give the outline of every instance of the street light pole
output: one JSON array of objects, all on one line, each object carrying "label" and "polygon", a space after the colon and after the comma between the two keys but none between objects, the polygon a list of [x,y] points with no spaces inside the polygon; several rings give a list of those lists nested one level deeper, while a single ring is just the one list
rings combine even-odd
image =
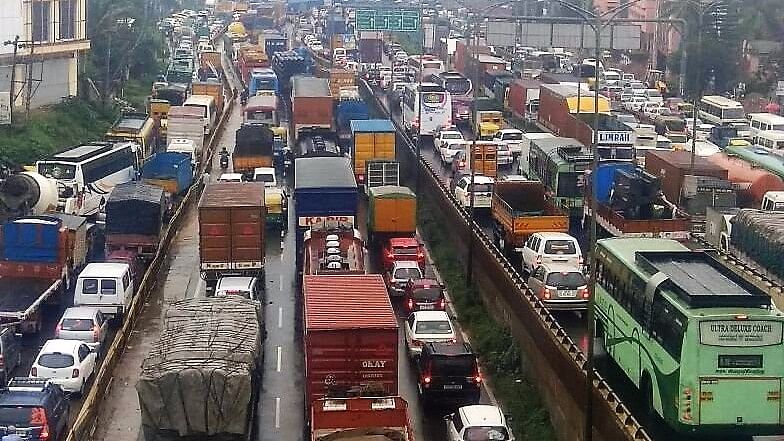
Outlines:
[{"label": "street light pole", "polygon": [[[478,58],[478,38],[479,18],[477,17],[473,27],[473,46],[471,49],[473,60],[473,96],[474,110],[473,117],[476,118],[476,101],[478,97],[479,77],[480,64]],[[475,191],[474,193],[476,170],[475,158],[476,152],[476,137],[475,135],[468,153],[469,159],[468,163],[471,168],[471,178],[469,188],[469,223],[473,221],[475,213]],[[470,287],[473,282],[473,270],[474,234],[469,234],[469,246],[467,259],[466,280],[466,287]],[[474,121],[474,126],[478,122]]]}]

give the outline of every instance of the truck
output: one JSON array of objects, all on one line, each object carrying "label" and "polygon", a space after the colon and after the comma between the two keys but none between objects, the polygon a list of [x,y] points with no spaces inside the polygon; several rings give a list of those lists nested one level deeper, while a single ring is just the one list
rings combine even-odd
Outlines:
[{"label": "truck", "polygon": [[713,247],[718,250],[725,253],[729,253],[730,247],[730,239],[732,231],[732,219],[741,210],[738,208],[717,208],[708,206],[706,210],[705,241]]},{"label": "truck", "polygon": [[193,182],[194,172],[193,166],[191,160],[191,156],[183,152],[161,152],[154,155],[143,164],[141,172],[141,180],[143,183],[160,187],[173,197],[180,196],[187,192]]},{"label": "truck", "polygon": [[727,169],[701,156],[695,156],[693,168],[691,164],[691,153],[684,151],[658,151],[650,150],[645,153],[645,171],[660,178],[663,195],[674,204],[685,206],[681,201],[687,175],[710,177],[728,181],[729,175]]},{"label": "truck", "polygon": [[503,113],[497,107],[494,101],[488,98],[483,98],[472,101],[472,123],[473,131],[478,140],[491,140],[497,131],[504,127]]},{"label": "truck", "polygon": [[381,396],[398,394],[398,324],[382,276],[377,274],[362,275],[303,275],[305,378],[305,400],[307,405],[323,398],[375,394]]},{"label": "truck", "polygon": [[191,85],[191,91],[192,95],[205,95],[213,97],[215,104],[218,117],[223,114],[224,104],[224,94],[223,85],[221,82],[213,81],[207,81],[205,82],[193,82]]},{"label": "truck", "polygon": [[781,257],[784,250],[784,213],[780,212],[749,209],[740,209],[730,222],[730,253],[742,261],[750,264],[755,267],[780,285],[784,282],[784,261]]},{"label": "truck", "polygon": [[221,52],[213,50],[204,50],[199,53],[199,61],[200,69],[207,71],[214,71],[219,79],[223,74],[222,61],[222,57]]},{"label": "truck", "polygon": [[383,35],[379,36],[375,35],[380,33],[362,31],[358,43],[359,61],[362,63],[379,63],[382,61],[383,47]]},{"label": "truck", "polygon": [[753,208],[757,209],[761,207],[765,195],[770,191],[784,191],[784,180],[780,177],[766,170],[756,167],[742,159],[734,156],[731,156],[723,152],[720,152],[705,158],[710,162],[727,170],[728,174],[728,179],[737,190],[737,206],[744,208]]},{"label": "truck", "polygon": [[218,279],[225,275],[237,275],[263,278],[265,258],[265,191],[263,183],[249,182],[221,182],[207,184],[203,192],[198,205],[200,271],[209,288],[213,288]]},{"label": "truck", "polygon": [[370,160],[365,162],[365,190],[366,194],[372,188],[380,186],[396,186],[400,185],[400,163],[393,160]]},{"label": "truck", "polygon": [[259,36],[259,46],[264,47],[266,55],[270,60],[276,53],[288,50],[288,39],[284,36],[274,31],[264,30]]},{"label": "truck", "polygon": [[132,251],[138,256],[145,259],[153,259],[158,249],[167,211],[168,199],[162,187],[138,182],[131,182],[117,185],[106,202],[105,241],[105,249],[107,257],[117,251]]},{"label": "truck", "polygon": [[[182,149],[191,149],[192,161],[197,164],[201,161],[204,142],[204,118],[203,111],[194,107],[178,106],[174,106],[169,109],[167,129],[167,151],[176,151],[183,152],[188,151]],[[175,141],[179,139],[191,141],[190,143],[185,143],[181,141]],[[174,144],[175,148],[171,149]]]},{"label": "truck", "polygon": [[291,126],[290,134],[293,138],[289,145],[293,145],[298,138],[302,129],[317,128],[333,129],[333,101],[328,79],[297,75],[292,77],[291,114]]},{"label": "truck", "polygon": [[367,230],[371,242],[381,243],[392,237],[415,237],[416,231],[416,194],[407,187],[401,186],[386,185],[370,188],[368,192]]},{"label": "truck", "polygon": [[537,80],[522,79],[513,81],[510,85],[507,103],[510,109],[514,115],[528,122],[536,121],[539,104],[539,91],[542,83]]},{"label": "truck", "polygon": [[270,67],[270,62],[264,47],[259,45],[250,45],[241,47],[238,51],[237,64],[237,68],[240,73],[243,83],[248,84],[250,73],[253,68],[257,68]]},{"label": "truck", "polygon": [[541,181],[498,181],[493,187],[493,191],[491,207],[491,215],[493,219],[493,238],[499,249],[508,254],[512,252],[521,252],[528,237],[537,232],[560,232],[569,233],[569,215],[548,197],[546,187]]},{"label": "truck", "polygon": [[382,440],[414,441],[414,436],[410,419],[407,402],[401,396],[389,396],[387,397],[363,397],[318,399],[311,405],[310,422],[311,432],[310,441],[324,441],[355,440],[357,436],[378,437]]},{"label": "truck", "polygon": [[351,87],[356,85],[356,78],[354,73],[348,70],[340,68],[329,68],[327,69],[320,69],[318,73],[318,77],[328,79],[330,92],[333,99],[338,100],[340,97],[340,89],[347,87]]},{"label": "truck", "polygon": [[38,215],[55,211],[58,203],[58,192],[57,181],[34,172],[20,172],[8,176],[0,181],[0,224],[11,218],[33,215]]},{"label": "truck", "polygon": [[235,147],[232,156],[233,169],[235,173],[241,173],[248,177],[252,177],[254,169],[260,167],[273,167],[273,154],[274,134],[271,129],[263,125],[246,123],[241,125],[239,129],[235,132]]},{"label": "truck", "polygon": [[369,119],[369,107],[360,97],[358,92],[344,90],[340,92],[341,96],[338,101],[335,107],[336,124],[339,139],[343,140],[347,140],[351,138],[351,134],[350,125],[353,120],[365,120]]},{"label": "truck", "polygon": [[104,136],[105,140],[110,142],[119,141],[129,141],[137,144],[141,147],[140,156],[143,158],[150,156],[157,146],[158,136],[155,121],[145,113],[135,112],[126,112],[119,116],[113,125]]},{"label": "truck", "polygon": [[354,228],[321,228],[317,227],[304,232],[304,256],[303,275],[365,274],[367,269],[364,242],[359,231]]},{"label": "truck", "polygon": [[374,160],[395,160],[396,154],[396,134],[394,126],[389,119],[367,119],[350,121],[351,135],[351,154],[353,170],[358,184],[363,186],[366,176],[366,162]]},{"label": "truck", "polygon": [[238,296],[217,298],[196,298],[177,301],[170,306],[163,317],[163,328],[144,359],[136,389],[141,411],[141,422],[144,439],[188,439],[238,441],[249,439],[253,432],[261,379],[261,364],[263,349],[263,321],[258,302]]},{"label": "truck", "polygon": [[41,308],[44,304],[59,304],[65,301],[64,296],[75,281],[78,273],[85,264],[89,247],[87,237],[87,222],[84,217],[59,214],[48,216],[25,216],[6,221],[0,228],[0,322],[10,326],[15,326],[18,332],[36,334],[40,331],[43,323]]}]

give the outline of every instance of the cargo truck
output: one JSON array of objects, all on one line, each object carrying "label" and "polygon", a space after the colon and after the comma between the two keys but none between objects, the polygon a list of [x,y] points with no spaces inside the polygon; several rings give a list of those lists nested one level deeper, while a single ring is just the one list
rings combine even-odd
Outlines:
[{"label": "cargo truck", "polygon": [[491,215],[493,219],[493,234],[494,240],[499,249],[506,253],[515,252],[522,252],[525,243],[530,235],[539,232],[569,232],[569,215],[548,197],[546,186],[539,181],[499,181],[494,184],[491,206]]},{"label": "cargo truck", "polygon": [[396,136],[395,129],[391,121],[387,119],[374,119],[372,120],[354,120],[350,122],[352,145],[351,154],[352,164],[357,183],[361,185],[365,185],[366,162],[376,160],[395,160],[396,154]]},{"label": "cargo truck", "polygon": [[382,277],[376,274],[368,275],[304,275],[303,280],[305,376],[305,399],[307,406],[322,398],[364,395],[398,395],[398,324]]},{"label": "cargo truck", "polygon": [[205,187],[198,205],[200,266],[202,277],[208,282],[208,287],[212,288],[219,277],[226,275],[237,275],[263,278],[265,258],[264,254],[265,208],[264,183],[247,182],[237,183],[222,182],[209,184]]},{"label": "cargo truck", "polygon": [[304,256],[303,275],[312,275],[359,274],[365,274],[367,266],[364,242],[359,231],[353,228],[322,228],[316,227],[304,232]]},{"label": "cargo truck", "polygon": [[780,284],[784,283],[784,234],[784,213],[780,212],[756,210],[752,209],[742,209],[731,219],[730,232],[730,253],[744,262],[760,270],[768,277]]},{"label": "cargo truck", "polygon": [[472,102],[472,123],[473,131],[478,140],[491,140],[497,131],[504,128],[503,112],[498,109],[494,101],[488,98],[477,99]]},{"label": "cargo truck", "polygon": [[288,50],[288,39],[284,36],[278,33],[271,31],[264,31],[259,36],[259,46],[264,47],[266,55],[270,60],[276,53]]},{"label": "cargo truck", "polygon": [[158,248],[168,206],[168,200],[162,187],[140,183],[132,182],[117,185],[106,202],[105,245],[106,255],[110,255],[116,251],[132,251],[142,258],[151,259],[155,256]]},{"label": "cargo truck", "polygon": [[311,128],[324,128],[332,131],[333,125],[333,100],[327,79],[296,75],[292,77],[291,114],[291,128],[290,133],[293,138],[290,143],[291,146],[299,137],[301,130]]},{"label": "cargo truck", "polygon": [[86,219],[78,216],[64,215],[55,216],[37,216],[19,217],[4,223],[0,229],[0,323],[16,327],[20,333],[38,333],[42,325],[42,306],[46,304],[60,304],[76,279],[77,274],[86,263],[88,248]]},{"label": "cargo truck", "polygon": [[141,148],[140,156],[143,158],[150,156],[157,147],[157,133],[155,121],[145,113],[132,112],[122,114],[115,122],[111,129],[105,134],[104,139],[111,142],[120,141],[129,141],[138,144]]},{"label": "cargo truck", "polygon": [[338,139],[348,141],[351,137],[351,129],[350,125],[353,120],[368,120],[370,112],[368,105],[360,97],[358,91],[350,90],[341,90],[340,97],[335,107],[335,113]]},{"label": "cargo truck", "polygon": [[416,232],[416,196],[408,187],[398,186],[380,186],[369,189],[368,196],[367,231],[372,242],[378,243],[385,242],[392,237],[414,237]]},{"label": "cargo truck", "polygon": [[386,160],[371,160],[365,162],[365,190],[366,194],[372,188],[380,186],[396,186],[400,185],[400,163],[396,161]]},{"label": "cargo truck", "polygon": [[320,399],[311,404],[310,422],[311,430],[310,441],[347,441],[361,439],[369,439],[405,441],[415,441],[408,411],[408,403],[400,396],[385,396],[383,397],[365,397]]},{"label": "cargo truck", "polygon": [[216,120],[222,115],[224,107],[224,95],[223,84],[219,82],[208,81],[206,82],[193,82],[191,85],[191,91],[192,95],[204,95],[213,97],[216,108],[217,117]]},{"label": "cargo truck", "polygon": [[319,77],[328,79],[331,96],[336,100],[339,99],[339,94],[341,89],[347,87],[351,87],[356,85],[356,78],[354,73],[348,70],[340,68],[330,68],[328,69],[323,69],[319,71]]},{"label": "cargo truck", "polygon": [[[174,151],[185,152],[184,148],[192,148],[192,162],[200,163],[204,142],[204,127],[205,125],[203,111],[197,107],[174,106],[169,109],[167,129],[167,151]],[[191,143],[186,143],[176,140],[187,140]],[[177,146],[172,150],[172,145]]]},{"label": "cargo truck", "polygon": [[191,156],[183,152],[161,152],[154,155],[143,165],[141,173],[141,179],[143,183],[160,187],[173,197],[181,196],[188,191],[193,181],[194,173]]},{"label": "cargo truck", "polygon": [[257,124],[244,124],[236,131],[235,140],[235,147],[232,156],[233,169],[235,173],[243,173],[246,177],[251,178],[255,169],[261,167],[273,167],[273,156],[274,134],[271,129],[265,126]]},{"label": "cargo truck", "polygon": [[727,253],[730,251],[730,239],[732,231],[732,220],[739,211],[739,208],[717,208],[708,206],[706,210],[705,241],[718,250]]},{"label": "cargo truck", "polygon": [[257,68],[270,67],[269,57],[267,55],[264,47],[257,45],[250,45],[248,46],[240,47],[238,51],[237,66],[243,83],[247,85],[250,78],[250,73],[252,69]]}]

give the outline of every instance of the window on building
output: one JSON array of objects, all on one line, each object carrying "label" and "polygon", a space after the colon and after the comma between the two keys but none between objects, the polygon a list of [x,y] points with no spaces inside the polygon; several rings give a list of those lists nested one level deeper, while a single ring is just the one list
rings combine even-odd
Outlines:
[{"label": "window on building", "polygon": [[50,1],[34,1],[31,5],[32,29],[31,29],[33,41],[40,42],[48,42],[50,38],[51,17],[50,10]]},{"label": "window on building", "polygon": [[76,8],[77,0],[59,0],[59,39],[64,40],[75,39],[76,17]]}]

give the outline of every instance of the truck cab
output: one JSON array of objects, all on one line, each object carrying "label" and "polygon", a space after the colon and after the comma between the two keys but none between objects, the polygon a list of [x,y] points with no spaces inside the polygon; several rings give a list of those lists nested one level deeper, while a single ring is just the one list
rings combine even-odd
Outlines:
[{"label": "truck cab", "polygon": [[766,211],[784,211],[784,191],[767,191],[763,197],[761,205],[761,210]]}]

